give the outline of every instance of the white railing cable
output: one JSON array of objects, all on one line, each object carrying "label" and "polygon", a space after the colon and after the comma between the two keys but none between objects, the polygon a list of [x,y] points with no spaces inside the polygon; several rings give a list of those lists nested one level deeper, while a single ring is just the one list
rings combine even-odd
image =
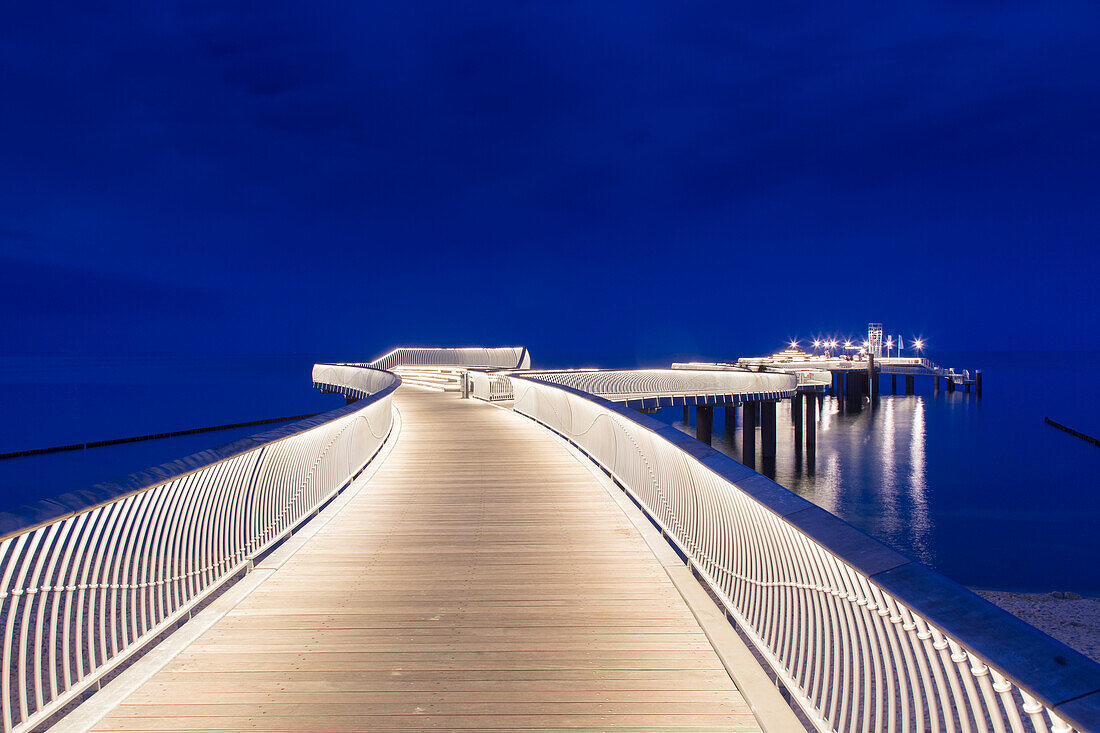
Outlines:
[{"label": "white railing cable", "polygon": [[964,733],[1043,731],[1100,731],[1100,666],[983,600],[961,586],[891,550],[832,515],[685,434],[626,407],[577,389],[523,374],[511,374],[515,409],[574,443],[614,478],[678,549],[768,663],[817,730],[856,733],[884,731]]},{"label": "white railing cable", "polygon": [[5,731],[24,731],[42,723],[187,615],[198,604],[239,575],[348,484],[380,449],[392,427],[391,396],[401,380],[389,372],[357,367],[317,365],[313,382],[363,399],[336,410],[193,455],[116,481],[0,513],[0,624],[5,674],[0,679],[0,726]]}]

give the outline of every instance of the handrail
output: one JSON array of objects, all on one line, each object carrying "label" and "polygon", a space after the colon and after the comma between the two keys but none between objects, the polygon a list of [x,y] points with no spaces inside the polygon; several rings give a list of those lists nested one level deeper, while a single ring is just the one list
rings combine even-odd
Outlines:
[{"label": "handrail", "polygon": [[530,355],[525,347],[470,347],[448,348],[424,347],[398,347],[368,364],[377,369],[391,370],[396,367],[439,366],[514,369],[518,368],[525,369],[530,367]]},{"label": "handrail", "polygon": [[401,378],[386,372],[343,367],[326,371],[325,379],[345,381],[350,390],[375,390],[358,402],[94,487],[0,513],[0,619],[4,675],[0,679],[0,728],[22,732],[40,724],[189,614],[192,609],[243,572],[351,482],[379,450],[392,429],[391,397]]},{"label": "handrail", "polygon": [[766,372],[672,369],[576,369],[572,370],[543,370],[509,374],[528,377],[573,388],[617,402],[624,402],[631,406],[669,406],[685,404],[718,404],[790,398],[796,391],[796,380],[793,375],[777,372]]},{"label": "handrail", "polygon": [[670,540],[765,659],[816,728],[823,731],[1039,731],[1100,730],[1100,666],[980,598],[963,587],[883,545],[843,521],[721,453],[652,418],[580,390],[513,373],[514,408],[574,443],[615,479]]}]

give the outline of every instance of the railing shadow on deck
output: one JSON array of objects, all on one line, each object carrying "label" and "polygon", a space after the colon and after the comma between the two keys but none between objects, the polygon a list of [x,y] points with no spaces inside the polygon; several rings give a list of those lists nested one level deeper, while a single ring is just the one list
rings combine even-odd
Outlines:
[{"label": "railing shadow on deck", "polygon": [[896,552],[756,472],[679,431],[627,407],[565,385],[510,374],[515,411],[538,422],[571,442],[603,469],[649,517],[719,601],[731,622],[752,642],[814,726],[823,731],[1083,731],[1100,730],[1100,666],[980,598],[962,586]]},{"label": "railing shadow on deck", "polygon": [[128,476],[0,514],[0,626],[3,630],[3,675],[0,679],[0,728],[22,732],[49,721],[173,629],[194,610],[239,577],[349,485],[381,448],[392,430],[392,395],[402,380],[391,372],[365,367],[315,365],[313,382],[359,400],[337,409]]}]

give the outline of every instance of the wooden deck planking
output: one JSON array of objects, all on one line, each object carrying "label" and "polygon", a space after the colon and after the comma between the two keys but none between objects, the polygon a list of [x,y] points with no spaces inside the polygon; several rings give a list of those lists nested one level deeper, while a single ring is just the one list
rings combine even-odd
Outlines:
[{"label": "wooden deck planking", "polygon": [[402,433],[389,457],[359,494],[280,569],[103,720],[95,730],[286,730],[627,730],[758,731],[759,727],[691,612],[635,528],[589,471],[541,428],[512,413],[451,396],[403,387],[395,397],[404,417]]}]

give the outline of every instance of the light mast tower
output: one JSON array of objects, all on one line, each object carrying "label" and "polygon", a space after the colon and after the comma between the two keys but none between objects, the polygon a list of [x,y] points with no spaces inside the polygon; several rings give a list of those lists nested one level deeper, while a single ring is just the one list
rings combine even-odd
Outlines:
[{"label": "light mast tower", "polygon": [[868,323],[868,354],[880,359],[882,355],[883,333],[883,323]]}]

